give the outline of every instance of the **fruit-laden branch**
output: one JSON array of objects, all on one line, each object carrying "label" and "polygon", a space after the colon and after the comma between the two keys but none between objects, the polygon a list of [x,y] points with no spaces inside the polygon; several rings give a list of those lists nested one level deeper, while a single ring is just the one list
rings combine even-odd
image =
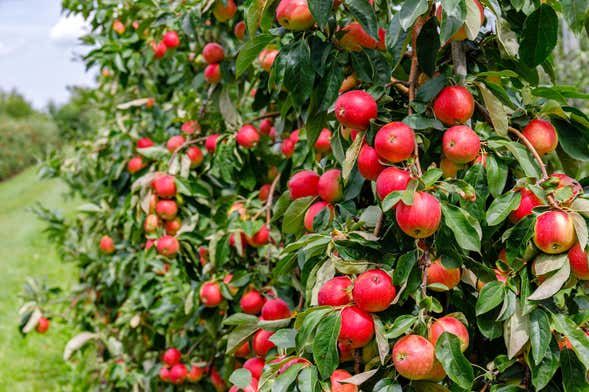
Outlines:
[{"label": "fruit-laden branch", "polygon": [[170,166],[176,157],[179,151],[190,145],[201,143],[207,139],[206,137],[202,137],[195,139],[186,141],[175,150],[174,151],[171,156],[168,162],[168,167],[171,167]]}]

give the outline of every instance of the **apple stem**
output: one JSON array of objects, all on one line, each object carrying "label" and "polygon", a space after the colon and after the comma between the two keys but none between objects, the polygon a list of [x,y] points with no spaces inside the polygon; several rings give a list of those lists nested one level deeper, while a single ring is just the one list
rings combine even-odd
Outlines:
[{"label": "apple stem", "polygon": [[175,150],[172,154],[168,162],[168,167],[170,167],[175,158],[180,150],[181,150],[188,146],[202,142],[206,140],[206,137],[203,137],[195,139],[186,141]]},{"label": "apple stem", "polygon": [[429,256],[429,251],[425,250],[420,258],[419,263],[419,265],[422,271],[422,279],[421,286],[422,296],[425,297],[427,296],[427,291],[426,293],[427,285],[427,270],[428,268],[431,264],[431,260]]},{"label": "apple stem", "polygon": [[463,41],[452,41],[451,46],[451,51],[452,61],[454,65],[454,70],[457,75],[459,79],[458,81],[460,85],[463,85],[465,81],[467,73],[467,65]]}]

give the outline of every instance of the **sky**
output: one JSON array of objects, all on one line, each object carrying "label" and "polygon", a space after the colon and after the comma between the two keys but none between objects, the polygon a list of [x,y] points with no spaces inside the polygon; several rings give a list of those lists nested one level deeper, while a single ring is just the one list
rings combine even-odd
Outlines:
[{"label": "sky", "polygon": [[74,85],[92,86],[94,77],[93,70],[86,74],[83,62],[74,58],[86,49],[78,43],[78,37],[82,35],[87,27],[81,18],[61,16],[61,0],[0,0],[0,90],[11,90],[15,88],[39,109],[44,108],[50,100],[60,103],[67,101],[69,94],[66,87]]}]

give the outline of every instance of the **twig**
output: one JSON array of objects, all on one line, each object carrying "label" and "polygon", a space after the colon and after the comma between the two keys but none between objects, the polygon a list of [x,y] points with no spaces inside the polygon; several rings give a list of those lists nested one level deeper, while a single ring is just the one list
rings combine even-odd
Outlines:
[{"label": "twig", "polygon": [[[423,19],[419,16],[414,26],[412,34],[412,52],[410,72],[409,76],[408,107],[408,113],[409,115],[413,114],[412,104],[415,98],[415,91],[418,73],[418,62],[416,46],[417,37],[424,23]],[[418,175],[421,176],[422,172],[419,159],[419,147],[416,138],[415,140],[414,155],[415,167]]]},{"label": "twig", "polygon": [[430,259],[428,250],[425,250],[419,261],[419,265],[422,270],[422,276],[421,289],[423,297],[427,296],[426,287],[427,289],[427,270],[431,264],[431,259]]},{"label": "twig", "polygon": [[261,120],[267,118],[274,117],[278,117],[280,114],[280,112],[271,112],[261,115],[257,116],[249,120],[249,123],[253,123],[253,122]]},{"label": "twig", "polygon": [[168,162],[168,167],[170,167],[170,166],[177,155],[179,151],[190,145],[199,143],[206,140],[207,137],[203,137],[195,139],[186,141],[175,150],[172,154]]},{"label": "twig", "polygon": [[451,49],[452,61],[454,65],[454,72],[458,75],[459,79],[459,84],[463,85],[467,75],[467,65],[463,41],[457,41],[453,40],[451,44]]}]

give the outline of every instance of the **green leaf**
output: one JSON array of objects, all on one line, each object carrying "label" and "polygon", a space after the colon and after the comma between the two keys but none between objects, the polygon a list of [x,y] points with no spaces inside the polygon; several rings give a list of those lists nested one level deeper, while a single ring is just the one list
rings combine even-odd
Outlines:
[{"label": "green leaf", "polygon": [[568,155],[574,159],[584,161],[589,161],[589,138],[586,134],[586,128],[576,122],[560,119],[553,116],[551,119],[552,124],[554,125],[558,133],[559,139],[559,144],[566,153]]},{"label": "green leaf", "polygon": [[435,18],[430,18],[423,26],[416,41],[418,62],[421,69],[429,76],[432,77],[436,69],[436,60],[437,54],[440,48],[440,41],[438,33],[438,29]]},{"label": "green leaf", "polygon": [[333,0],[308,0],[309,9],[314,19],[317,23],[320,28],[324,29],[332,12],[333,8]]},{"label": "green leaf", "polygon": [[568,338],[577,356],[586,368],[589,368],[589,338],[582,329],[573,322],[567,315],[554,313],[552,315],[553,325],[554,329],[561,333]]},{"label": "green leaf", "polygon": [[389,193],[382,202],[382,208],[383,212],[386,212],[390,210],[401,200],[403,193],[402,191],[394,191],[390,193]]},{"label": "green leaf", "polygon": [[541,64],[551,53],[556,45],[558,37],[558,18],[556,13],[550,5],[543,4],[525,19],[522,34],[523,38],[520,44],[519,51],[520,58],[530,67],[534,67]]},{"label": "green leaf", "polygon": [[363,143],[362,132],[354,141],[347,150],[344,162],[342,164],[342,177],[345,186],[347,184],[351,173],[354,166],[355,165]]},{"label": "green leaf", "polygon": [[251,384],[252,378],[252,373],[247,369],[241,368],[233,371],[229,379],[232,384],[240,388],[244,388]]},{"label": "green leaf", "polygon": [[417,263],[417,255],[416,251],[411,251],[400,256],[396,264],[396,268],[393,275],[393,282],[395,286],[400,286],[404,284],[407,280],[412,270]]},{"label": "green leaf", "polygon": [[425,187],[429,187],[433,185],[442,177],[443,173],[442,169],[436,168],[431,168],[426,171],[421,178],[421,180],[425,186]]},{"label": "green leaf", "polygon": [[477,316],[486,313],[500,305],[503,301],[505,293],[505,288],[504,284],[498,281],[492,281],[486,284],[485,284],[481,291],[477,300],[475,308]]},{"label": "green leaf", "polygon": [[375,14],[374,9],[367,0],[345,0],[345,4],[350,13],[362,26],[365,31],[372,37],[377,40],[379,39],[378,34],[378,28],[377,19]]},{"label": "green leaf", "polygon": [[316,386],[319,381],[318,379],[317,368],[313,366],[309,366],[302,369],[298,376],[297,383],[300,391],[315,391]]},{"label": "green leaf", "polygon": [[550,345],[550,341],[553,339],[550,331],[550,321],[548,316],[545,311],[539,308],[535,308],[530,315],[530,332],[531,352],[536,365],[539,365],[544,358]]},{"label": "green leaf", "polygon": [[508,132],[508,116],[505,107],[499,99],[482,83],[477,83],[479,89],[483,98],[483,100],[491,118],[492,124],[495,130],[499,135],[506,136]]},{"label": "green leaf", "polygon": [[341,315],[339,311],[331,314],[322,320],[317,328],[317,332],[313,344],[313,359],[322,378],[328,378],[331,374],[339,365],[339,357],[337,345],[337,341],[341,326]]},{"label": "green leaf", "polygon": [[288,234],[295,234],[303,230],[304,226],[304,216],[307,210],[313,203],[315,197],[310,196],[293,200],[285,212],[282,225],[282,229],[283,233]]},{"label": "green leaf", "polygon": [[492,227],[501,223],[507,218],[509,214],[519,206],[521,199],[521,193],[509,191],[503,195],[493,200],[487,211],[486,216],[487,224]]},{"label": "green leaf", "polygon": [[403,3],[399,12],[399,20],[400,24],[404,31],[407,31],[415,22],[419,16],[425,13],[428,9],[428,0],[407,0],[403,2]]},{"label": "green leaf", "polygon": [[387,339],[394,339],[404,334],[412,328],[416,321],[417,317],[410,315],[401,315],[395,319],[392,326],[386,331],[385,330],[385,335]]},{"label": "green leaf", "polygon": [[296,347],[296,338],[298,331],[294,329],[280,329],[271,336],[269,340],[274,343],[277,347],[282,348],[292,348]]},{"label": "green leaf", "polygon": [[512,153],[518,162],[527,177],[541,178],[541,173],[537,163],[534,160],[531,154],[525,146],[519,143],[515,142],[510,142],[505,145],[508,150]]},{"label": "green leaf", "polygon": [[301,39],[281,50],[278,56],[284,61],[284,87],[290,92],[295,103],[301,104],[310,96],[315,77],[315,73],[311,64],[310,51],[307,41]]},{"label": "green leaf", "polygon": [[488,154],[487,159],[487,164],[486,168],[487,176],[487,181],[490,193],[495,197],[497,197],[503,193],[503,190],[507,181],[508,171],[507,165],[506,165],[501,161],[496,158],[493,154]]},{"label": "green leaf", "polygon": [[389,354],[390,349],[390,345],[386,336],[385,337],[385,332],[383,324],[380,318],[374,315],[375,334],[375,338],[377,345],[380,361],[384,366],[386,356]]},{"label": "green leaf", "polygon": [[562,374],[563,386],[565,392],[585,392],[589,391],[589,385],[586,380],[586,368],[575,356],[571,350],[565,349],[560,353],[560,366]]},{"label": "green leaf", "polygon": [[569,26],[572,30],[578,34],[582,31],[584,23],[588,9],[588,4],[586,0],[561,0],[560,2],[562,6],[562,12]]},{"label": "green leaf", "polygon": [[521,305],[517,301],[515,312],[508,321],[504,322],[504,338],[508,353],[508,358],[511,359],[518,353],[529,340],[529,316],[522,314]]},{"label": "green leaf", "polygon": [[428,129],[433,128],[439,130],[444,130],[445,128],[443,124],[439,120],[432,118],[426,117],[420,114],[414,114],[406,116],[406,117],[401,121],[410,127],[415,130]]},{"label": "green leaf", "polygon": [[285,372],[277,376],[272,385],[271,392],[287,392],[292,390],[291,386],[297,378],[300,370],[304,367],[309,365],[302,363],[296,363],[288,367],[288,368]]},{"label": "green leaf", "polygon": [[558,369],[559,368],[560,352],[558,345],[554,339],[549,342],[549,346],[542,361],[538,364],[534,363],[531,357],[532,354],[528,351],[527,356],[527,361],[530,366],[532,377],[532,383],[536,388],[536,390],[542,390],[551,380]]},{"label": "green leaf", "polygon": [[444,332],[439,338],[436,344],[435,353],[437,359],[441,363],[449,378],[459,386],[466,390],[471,390],[474,379],[474,372],[471,364],[463,354],[460,348],[460,341],[458,337],[448,332]]},{"label": "green leaf", "polygon": [[559,270],[555,273],[546,279],[528,298],[530,300],[534,300],[536,301],[546,299],[551,297],[559,291],[568,279],[570,275],[570,263],[565,262]]},{"label": "green leaf", "polygon": [[442,205],[442,212],[445,224],[451,229],[455,236],[456,241],[463,249],[480,252],[482,233],[480,223],[467,212],[461,208],[444,202]]},{"label": "green leaf", "polygon": [[236,77],[239,78],[244,71],[248,68],[257,57],[262,50],[274,39],[274,36],[267,34],[260,34],[251,40],[247,42],[243,45],[239,51],[236,61]]}]

